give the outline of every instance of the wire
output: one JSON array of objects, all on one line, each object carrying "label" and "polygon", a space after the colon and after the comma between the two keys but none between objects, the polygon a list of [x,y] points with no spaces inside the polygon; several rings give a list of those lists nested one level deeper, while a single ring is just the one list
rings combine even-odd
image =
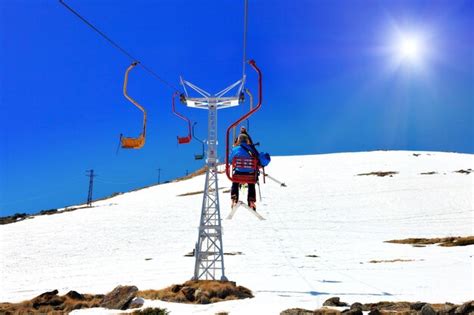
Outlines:
[{"label": "wire", "polygon": [[91,28],[107,41],[114,47],[133,61],[136,61],[142,68],[161,82],[173,90],[179,92],[177,88],[162,78],[157,74],[153,70],[142,63],[130,53],[119,45],[104,33],[83,17],[76,11],[64,2],[64,0],[59,0],[60,3],[76,16],[88,26]]},{"label": "wire", "polygon": [[248,0],[244,0],[244,25],[243,44],[243,63],[242,67],[243,67],[242,77],[245,77],[246,59],[246,48],[247,30],[247,20],[248,4]]}]

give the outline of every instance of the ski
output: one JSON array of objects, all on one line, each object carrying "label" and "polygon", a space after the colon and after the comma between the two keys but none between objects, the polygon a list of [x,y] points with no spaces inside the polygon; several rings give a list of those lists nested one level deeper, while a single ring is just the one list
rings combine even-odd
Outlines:
[{"label": "ski", "polygon": [[254,215],[260,220],[265,220],[265,218],[259,214],[256,210],[254,210],[251,208],[246,204],[241,201],[239,201],[232,209],[230,213],[226,219],[232,219],[232,218],[239,207],[240,206],[244,207],[246,209]]}]

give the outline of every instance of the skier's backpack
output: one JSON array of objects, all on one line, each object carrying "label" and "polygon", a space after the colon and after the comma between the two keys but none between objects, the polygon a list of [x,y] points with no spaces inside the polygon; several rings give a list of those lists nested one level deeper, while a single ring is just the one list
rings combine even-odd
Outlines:
[{"label": "skier's backpack", "polygon": [[270,157],[269,153],[263,152],[259,152],[258,158],[259,160],[259,162],[262,167],[266,167],[270,162],[271,161],[271,157]]}]

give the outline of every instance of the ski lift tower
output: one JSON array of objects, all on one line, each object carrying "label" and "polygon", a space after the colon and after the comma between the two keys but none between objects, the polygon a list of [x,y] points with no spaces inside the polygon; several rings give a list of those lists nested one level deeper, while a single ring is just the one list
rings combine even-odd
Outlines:
[{"label": "ski lift tower", "polygon": [[[181,83],[186,93],[181,95],[181,102],[189,107],[208,110],[208,134],[205,142],[207,149],[205,153],[206,157],[206,174],[199,229],[198,238],[195,247],[195,264],[193,280],[216,280],[216,275],[219,276],[221,281],[227,281],[224,269],[224,256],[222,240],[222,232],[220,208],[218,188],[218,172],[217,167],[218,163],[217,150],[218,145],[217,132],[217,110],[237,106],[244,101],[242,92],[245,81],[245,74],[241,79],[214,95],[181,78]],[[189,97],[187,87],[201,95],[201,97]],[[234,89],[238,89],[236,96],[224,96]]]}]

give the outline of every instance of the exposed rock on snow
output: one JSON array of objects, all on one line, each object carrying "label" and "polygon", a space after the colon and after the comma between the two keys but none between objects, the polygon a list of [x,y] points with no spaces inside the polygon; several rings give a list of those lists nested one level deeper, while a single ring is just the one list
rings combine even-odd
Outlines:
[{"label": "exposed rock on snow", "polygon": [[327,299],[323,304],[323,306],[340,307],[348,306],[348,304],[344,302],[341,302],[339,297],[334,297]]},{"label": "exposed rock on snow", "polygon": [[138,289],[136,286],[117,286],[116,288],[106,295],[100,305],[101,307],[111,309],[123,310],[127,309],[131,302],[137,295]]}]

